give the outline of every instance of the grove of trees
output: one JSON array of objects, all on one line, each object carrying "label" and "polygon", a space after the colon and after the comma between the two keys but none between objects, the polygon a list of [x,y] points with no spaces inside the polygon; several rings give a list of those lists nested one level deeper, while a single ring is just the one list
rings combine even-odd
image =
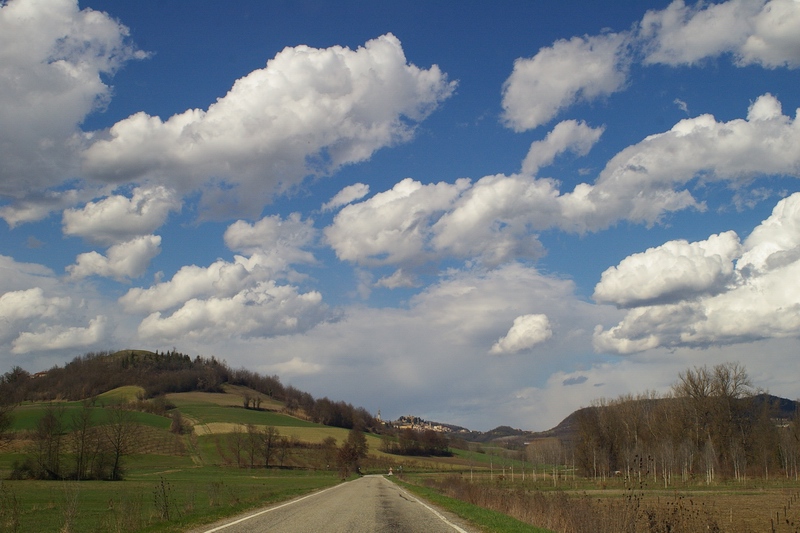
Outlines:
[{"label": "grove of trees", "polygon": [[13,468],[12,477],[56,480],[69,479],[79,480],[94,479],[119,480],[123,478],[125,460],[134,451],[136,427],[132,412],[119,406],[104,407],[105,420],[101,423],[96,422],[98,409],[89,401],[85,401],[80,408],[67,416],[63,405],[49,404],[30,435],[26,458],[20,463],[16,463]]},{"label": "grove of trees", "polygon": [[613,400],[598,400],[591,406],[577,412],[577,435],[572,452],[577,465],[584,475],[592,477],[622,476],[634,480],[652,479],[668,487],[676,481],[698,480],[710,483],[722,478],[740,480],[755,476],[768,478],[779,474],[797,479],[800,456],[800,419],[795,412],[789,417],[779,409],[775,398],[755,390],[745,368],[737,363],[725,363],[709,368],[705,366],[686,370],[680,374],[669,395],[660,397],[654,393],[622,396]]}]

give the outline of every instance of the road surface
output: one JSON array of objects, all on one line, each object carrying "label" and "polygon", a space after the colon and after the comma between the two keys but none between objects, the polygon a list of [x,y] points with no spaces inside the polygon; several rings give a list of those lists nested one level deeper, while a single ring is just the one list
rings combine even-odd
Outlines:
[{"label": "road surface", "polygon": [[317,532],[334,533],[374,533],[378,532],[429,533],[469,533],[474,530],[459,519],[420,500],[382,476],[366,476],[303,497],[192,531],[196,533],[313,533]]}]

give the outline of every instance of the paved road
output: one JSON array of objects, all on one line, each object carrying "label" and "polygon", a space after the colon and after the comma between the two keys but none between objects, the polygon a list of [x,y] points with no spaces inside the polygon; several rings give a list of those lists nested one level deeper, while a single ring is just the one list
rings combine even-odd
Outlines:
[{"label": "paved road", "polygon": [[435,509],[381,476],[366,476],[359,479],[239,517],[231,519],[228,523],[218,523],[196,531],[206,533],[256,533],[260,532],[279,533],[374,533],[378,532],[429,533],[468,533],[474,530],[452,515]]}]

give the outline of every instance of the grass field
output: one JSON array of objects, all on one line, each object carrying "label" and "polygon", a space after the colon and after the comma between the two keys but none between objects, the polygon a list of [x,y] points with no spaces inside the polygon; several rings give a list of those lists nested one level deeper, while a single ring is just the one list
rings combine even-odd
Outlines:
[{"label": "grass field", "polygon": [[[339,473],[334,466],[321,464],[314,447],[292,449],[286,465],[292,468],[246,469],[226,466],[224,433],[251,423],[257,427],[274,426],[281,435],[302,443],[317,444],[332,436],[340,444],[347,439],[348,430],[320,425],[278,412],[282,405],[263,396],[260,410],[243,408],[242,396],[257,394],[240,387],[226,387],[226,393],[189,393],[169,394],[166,398],[191,426],[191,431],[182,435],[170,432],[171,417],[135,411],[131,412],[137,427],[134,455],[126,456],[124,482],[8,480],[14,464],[26,457],[27,435],[33,430],[50,405],[58,407],[66,427],[83,407],[83,402],[25,403],[14,409],[12,429],[18,437],[0,457],[0,531],[29,532],[142,532],[181,531],[278,500],[285,499],[339,482]],[[142,395],[139,387],[123,387],[100,395],[92,412],[92,424],[104,424],[108,419],[108,412],[101,407],[134,400]],[[364,463],[379,472],[399,463],[398,458],[379,452],[380,439],[372,435],[366,435],[372,458]],[[435,468],[437,462],[429,460],[403,462],[409,471]]]},{"label": "grass field", "polygon": [[194,468],[191,464],[171,457],[169,461],[139,461],[123,482],[86,481],[82,482],[24,481],[2,481],[0,488],[0,531],[17,531],[21,533],[141,531],[163,532],[182,531],[199,524],[212,522],[223,517],[335,484],[340,481],[333,473],[271,470],[253,471],[212,467]]}]

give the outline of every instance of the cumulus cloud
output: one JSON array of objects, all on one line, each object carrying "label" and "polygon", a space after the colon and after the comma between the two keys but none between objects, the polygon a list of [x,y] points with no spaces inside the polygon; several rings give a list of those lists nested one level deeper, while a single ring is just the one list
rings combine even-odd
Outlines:
[{"label": "cumulus cloud", "polygon": [[469,180],[463,179],[453,184],[441,183],[426,185],[406,177],[390,190],[379,193],[367,200],[346,206],[335,216],[333,224],[324,229],[324,234],[340,260],[354,261],[360,264],[373,266],[411,261],[420,261],[428,253],[427,244],[430,239],[429,224],[450,207],[460,192],[469,186]]},{"label": "cumulus cloud", "polygon": [[22,327],[34,318],[43,319],[56,317],[71,306],[71,300],[67,297],[46,297],[44,291],[39,287],[7,292],[0,296],[0,342],[4,342],[17,335]]},{"label": "cumulus cloud", "polygon": [[490,349],[490,353],[496,355],[516,353],[521,351],[528,350],[541,343],[549,339],[552,335],[552,331],[548,317],[543,314],[528,314],[515,318],[512,326],[504,337],[500,338]]},{"label": "cumulus cloud", "polygon": [[[668,131],[650,136],[614,155],[593,183],[580,183],[571,191],[561,191],[559,181],[522,174],[487,176],[473,183],[467,179],[426,185],[408,178],[396,184],[392,189],[346,206],[335,216],[332,224],[324,229],[325,236],[339,258],[366,266],[391,265],[413,266],[445,258],[475,259],[490,267],[518,258],[537,259],[545,253],[535,232],[553,228],[579,233],[605,229],[621,220],[651,225],[659,222],[666,214],[690,208],[702,210],[706,206],[684,187],[695,178],[739,184],[760,176],[800,176],[800,153],[793,148],[800,145],[800,120],[783,115],[779,101],[772,94],[761,95],[750,105],[746,119],[718,122],[710,114],[682,120]],[[563,129],[578,134],[573,138],[587,140],[585,148],[599,132],[576,123]],[[556,146],[569,144],[546,140],[534,150],[540,162]]]},{"label": "cumulus cloud", "polygon": [[322,205],[322,211],[331,211],[365,197],[369,192],[369,185],[357,183],[346,187],[340,191],[329,201]]},{"label": "cumulus cloud", "polygon": [[742,183],[755,177],[769,175],[800,176],[800,155],[792,147],[800,143],[800,120],[782,115],[780,102],[771,94],[761,95],[751,106],[746,119],[737,119],[720,123],[710,114],[682,120],[667,132],[652,135],[620,152],[609,161],[594,184],[580,184],[571,192],[559,198],[561,213],[560,227],[580,232],[602,229],[621,219],[650,224],[657,223],[664,214],[692,207],[702,209],[704,205],[682,186],[700,175],[703,180]]},{"label": "cumulus cloud", "polygon": [[0,207],[0,218],[4,219],[12,229],[19,224],[37,221],[45,218],[53,212],[60,211],[78,204],[81,200],[85,201],[92,198],[83,198],[87,195],[93,195],[95,191],[78,190],[74,189],[66,191],[30,191],[24,196],[7,205]]},{"label": "cumulus cloud", "polygon": [[313,254],[303,249],[313,244],[317,237],[317,231],[311,219],[302,220],[300,213],[292,213],[285,219],[277,215],[265,217],[252,224],[242,220],[233,223],[225,231],[224,240],[227,247],[231,250],[251,255],[256,254],[266,254],[272,256],[276,263],[280,262],[286,265],[294,263],[309,263],[314,261]]},{"label": "cumulus cloud", "polygon": [[730,0],[726,2],[709,4],[700,2],[688,7],[682,0],[676,0],[663,10],[648,11],[640,23],[639,34],[645,49],[645,63],[661,63],[674,66],[681,65],[694,65],[706,59],[732,53],[736,65],[743,66],[755,64],[768,68],[788,67],[793,68],[800,66],[800,4],[795,0]]},{"label": "cumulus cloud", "polygon": [[628,68],[625,34],[607,34],[598,36],[574,37],[569,40],[558,40],[550,47],[543,48],[532,58],[516,59],[512,73],[504,84],[502,104],[505,123],[517,132],[532,129],[547,123],[563,109],[579,101],[590,101],[609,95],[622,89],[626,83]]},{"label": "cumulus cloud", "polygon": [[79,9],[77,0],[11,0],[0,4],[0,98],[0,190],[0,196],[16,199],[27,197],[31,191],[41,191],[74,177],[81,143],[78,126],[89,113],[104,106],[110,97],[110,88],[102,77],[112,74],[128,60],[146,57],[129,42],[127,28],[103,13],[89,9]]},{"label": "cumulus cloud", "polygon": [[[741,247],[733,278],[723,291],[708,292],[708,284],[699,284],[695,293],[685,293],[683,299],[660,305],[644,305],[630,309],[619,324],[606,330],[598,326],[593,337],[596,350],[626,354],[657,348],[704,347],[775,338],[796,337],[800,323],[800,292],[796,280],[800,273],[800,193],[796,193],[777,204],[771,216],[755,229]],[[715,261],[695,261],[696,266],[707,269],[706,279],[711,280],[719,269]],[[652,264],[639,258],[632,259],[631,264],[639,263],[643,266]],[[724,249],[732,251],[735,244],[732,240]],[[659,266],[651,274],[664,274]]]},{"label": "cumulus cloud", "polygon": [[221,260],[216,261],[206,268],[193,265],[182,266],[169,281],[160,282],[148,288],[132,288],[118,300],[127,312],[145,312],[162,311],[179,306],[189,300],[208,297],[229,298],[242,291],[270,278],[273,270],[259,261],[264,257],[257,255],[252,258],[236,256],[233,262]]},{"label": "cumulus cloud", "polygon": [[32,332],[23,332],[13,341],[12,353],[21,354],[37,351],[46,351],[76,348],[84,348],[95,345],[104,339],[106,335],[106,317],[98,316],[92,319],[86,327],[47,326],[38,331]]},{"label": "cumulus cloud", "polygon": [[547,166],[552,163],[555,157],[565,152],[571,152],[578,156],[585,156],[597,142],[604,131],[604,127],[592,128],[582,121],[569,120],[558,123],[544,140],[533,142],[522,164],[522,173],[535,175],[541,167]]},{"label": "cumulus cloud", "polygon": [[717,234],[704,241],[689,243],[684,240],[671,241],[642,253],[635,254],[624,259],[618,266],[609,268],[602,275],[595,289],[593,298],[600,303],[609,303],[622,307],[636,307],[649,304],[670,302],[724,291],[728,285],[734,281],[734,260],[741,254],[741,245],[734,231]]},{"label": "cumulus cloud", "polygon": [[111,278],[121,281],[132,278],[137,278],[143,275],[153,258],[160,253],[161,236],[149,235],[136,238],[130,241],[111,246],[105,256],[95,251],[81,254],[76,259],[76,263],[66,267],[67,272],[71,278],[78,279],[94,275]]},{"label": "cumulus cloud", "polygon": [[436,65],[424,70],[407,63],[399,39],[388,33],[355,50],[336,46],[324,50],[301,46],[286,48],[261,68],[236,81],[230,92],[205,109],[191,109],[165,120],[140,112],[114,125],[105,136],[98,133],[84,155],[84,170],[91,176],[111,183],[168,178],[183,190],[204,189],[205,208],[217,215],[235,206],[239,212],[258,213],[271,195],[291,188],[310,175],[326,175],[347,164],[366,160],[378,149],[408,140],[414,133],[414,124],[426,118],[456,87]]},{"label": "cumulus cloud", "polygon": [[226,337],[265,337],[303,332],[326,318],[327,308],[323,303],[321,294],[316,291],[301,293],[294,287],[285,285],[280,286],[268,280],[242,290],[229,297],[213,297],[203,300],[194,298],[187,301],[171,315],[165,316],[160,312],[152,313],[142,321],[137,332],[144,339],[158,339],[163,341],[181,339],[199,340]]},{"label": "cumulus cloud", "polygon": [[174,191],[162,186],[138,187],[134,189],[131,198],[121,195],[110,196],[96,202],[90,202],[80,209],[66,209],[63,214],[63,234],[80,236],[92,242],[107,244],[129,242],[133,237],[147,235],[165,223],[170,212],[180,210],[181,204]]}]

